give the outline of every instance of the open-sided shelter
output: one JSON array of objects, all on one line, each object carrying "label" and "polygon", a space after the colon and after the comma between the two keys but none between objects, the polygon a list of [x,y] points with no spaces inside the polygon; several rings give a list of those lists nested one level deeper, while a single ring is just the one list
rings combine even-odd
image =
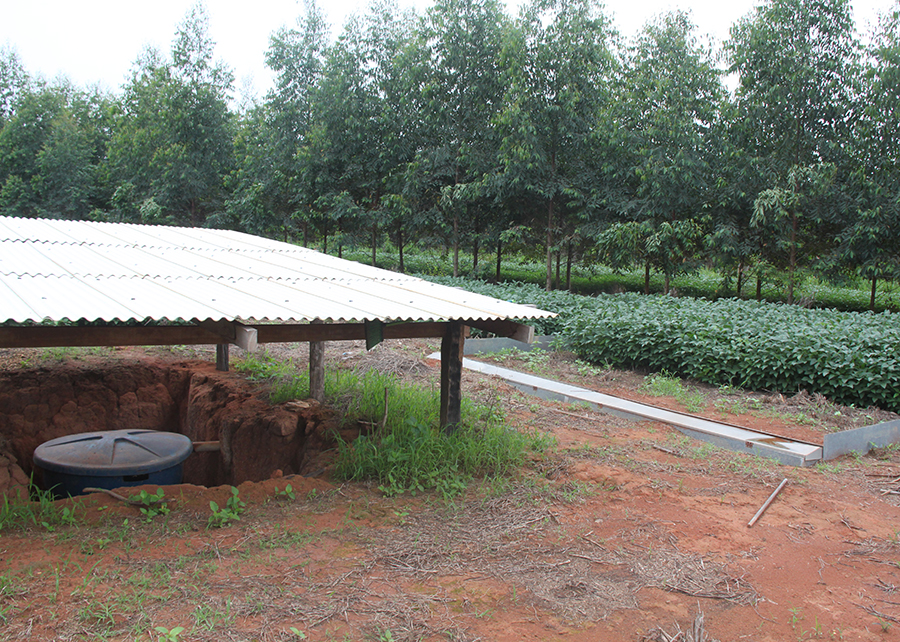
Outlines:
[{"label": "open-sided shelter", "polygon": [[459,423],[462,350],[467,326],[528,341],[532,329],[520,321],[548,317],[551,313],[341,259],[306,248],[232,231],[129,224],[0,217],[0,348],[72,346],[179,345],[217,344],[219,368],[227,368],[227,346],[233,343],[251,351],[260,343],[311,341],[311,388],[315,392],[320,374],[322,341],[365,339],[370,347],[385,339],[441,337],[441,424],[449,428]]}]

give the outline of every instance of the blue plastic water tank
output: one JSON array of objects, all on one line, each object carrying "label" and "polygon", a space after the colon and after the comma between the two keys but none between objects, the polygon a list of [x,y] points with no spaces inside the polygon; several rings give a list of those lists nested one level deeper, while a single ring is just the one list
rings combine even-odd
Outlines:
[{"label": "blue plastic water tank", "polygon": [[65,436],[48,441],[37,447],[33,456],[33,463],[43,471],[44,488],[52,491],[58,497],[81,495],[87,486],[107,489],[148,484],[165,485],[181,483],[182,477],[182,465],[193,450],[191,439],[178,433],[147,430],[118,430],[84,433]]}]

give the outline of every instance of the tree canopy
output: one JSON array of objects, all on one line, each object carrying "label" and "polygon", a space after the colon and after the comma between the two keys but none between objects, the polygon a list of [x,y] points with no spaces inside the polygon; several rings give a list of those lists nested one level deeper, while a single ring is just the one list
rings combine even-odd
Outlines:
[{"label": "tree canopy", "polygon": [[423,14],[400,10],[394,0],[377,0],[334,32],[314,0],[305,0],[296,23],[273,32],[265,58],[276,79],[269,93],[236,107],[232,72],[216,58],[205,8],[198,2],[175,29],[170,51],[144,50],[118,95],[30,77],[12,46],[0,47],[0,213],[225,227],[341,250],[348,246],[371,248],[371,262],[388,242],[402,252],[411,243],[442,247],[459,274],[459,252],[467,249],[481,274],[480,251],[497,250],[496,276],[506,248],[516,248],[546,263],[545,288],[562,287],[561,265],[579,261],[600,261],[615,269],[643,268],[647,288],[652,271],[662,275],[667,291],[672,277],[706,264],[719,267],[724,283],[756,277],[757,291],[773,269],[785,272],[787,300],[793,300],[797,270],[814,270],[831,278],[860,277],[871,281],[873,306],[877,284],[900,277],[900,9],[886,12],[866,44],[855,30],[849,0],[765,0],[737,22],[723,44],[700,37],[689,12],[673,11],[657,16],[629,39],[619,34],[598,0],[529,0],[513,17],[495,0],[439,0]]}]

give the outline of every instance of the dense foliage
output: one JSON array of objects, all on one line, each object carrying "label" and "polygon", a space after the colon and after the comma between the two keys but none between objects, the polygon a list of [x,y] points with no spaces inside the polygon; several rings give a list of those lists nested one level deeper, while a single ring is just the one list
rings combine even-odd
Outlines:
[{"label": "dense foliage", "polygon": [[572,315],[562,332],[566,343],[584,359],[629,367],[639,366],[686,376],[712,385],[733,385],[753,389],[793,393],[803,390],[822,394],[839,403],[900,410],[900,330],[893,315],[812,310],[785,305],[723,299],[713,302],[684,298],[658,297],[625,294],[597,298],[596,309]]},{"label": "dense foliage", "polygon": [[667,292],[673,279],[704,266],[718,270],[723,283],[741,295],[752,279],[760,300],[766,287],[783,278],[784,299],[794,302],[797,275],[811,271],[830,279],[864,278],[871,284],[871,307],[882,282],[900,277],[900,165],[897,158],[900,105],[900,10],[894,5],[864,44],[855,30],[848,0],[765,0],[736,23],[725,43],[706,42],[685,11],[662,13],[630,38],[621,37],[598,0],[528,0],[514,18],[495,0],[438,0],[422,14],[401,11],[392,0],[375,0],[367,11],[350,19],[334,37],[315,0],[307,0],[296,24],[273,32],[265,58],[276,79],[267,96],[236,101],[232,73],[216,59],[204,6],[196,4],[177,28],[170,52],[146,49],[116,96],[29,76],[13,47],[0,47],[0,214],[224,227],[321,246],[327,252],[366,247],[373,264],[389,243],[405,270],[404,250],[412,245],[444,248],[457,276],[463,251],[472,257],[472,272],[483,272],[487,252],[497,279],[506,252],[523,254],[543,264],[544,289],[569,287],[574,266],[600,263],[620,271],[642,270],[645,292],[658,273]]},{"label": "dense foliage", "polygon": [[822,394],[839,403],[900,411],[900,326],[891,312],[878,314],[802,308],[797,306],[730,299],[709,300],[643,295],[633,293],[587,297],[561,292],[545,292],[533,284],[491,285],[476,281],[429,277],[436,281],[513,302],[532,302],[542,309],[559,313],[556,319],[534,321],[538,333],[554,333],[559,343],[590,362],[628,368],[637,367],[684,376],[716,386],[727,385],[792,394],[802,390]]}]

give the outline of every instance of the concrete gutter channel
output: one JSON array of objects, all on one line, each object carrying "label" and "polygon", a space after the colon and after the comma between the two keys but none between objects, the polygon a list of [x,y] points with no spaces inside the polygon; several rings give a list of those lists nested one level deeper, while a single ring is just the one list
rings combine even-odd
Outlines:
[{"label": "concrete gutter channel", "polygon": [[[808,466],[855,451],[863,454],[873,447],[882,446],[900,441],[900,420],[825,435],[823,445],[792,440],[776,435],[749,430],[738,426],[717,422],[685,413],[663,409],[559,382],[464,358],[463,367],[482,373],[500,377],[521,391],[544,399],[585,404],[595,410],[633,420],[657,421],[671,425],[687,435],[735,451],[749,453],[773,459],[788,465]],[[528,351],[535,349],[549,350],[552,337],[538,337],[532,345],[509,339],[469,339],[464,342],[465,355],[494,353],[509,349]],[[428,358],[440,359],[440,353],[435,353]]]}]

